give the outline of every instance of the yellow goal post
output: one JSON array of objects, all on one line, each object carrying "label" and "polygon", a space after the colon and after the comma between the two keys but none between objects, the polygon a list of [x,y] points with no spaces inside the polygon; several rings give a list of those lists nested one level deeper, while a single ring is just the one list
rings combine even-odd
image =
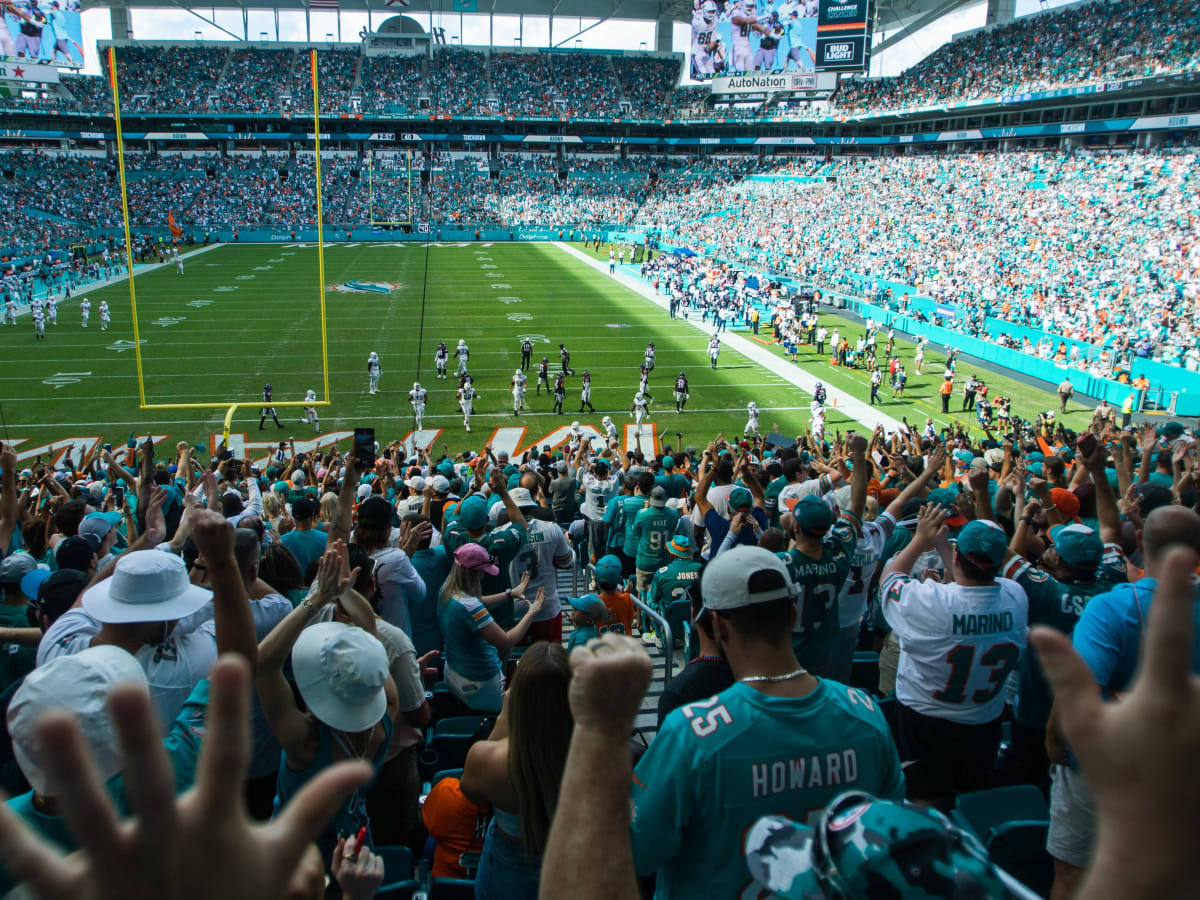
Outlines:
[{"label": "yellow goal post", "polygon": [[[227,440],[232,417],[239,407],[254,404],[247,401],[232,402],[228,400],[191,403],[147,403],[137,309],[133,259],[120,100],[115,47],[108,46],[109,77],[113,102],[127,270],[140,410],[183,410],[226,409],[224,428]],[[330,406],[330,381],[325,293],[325,273],[320,148],[321,134],[319,104],[320,95],[317,52],[313,47],[310,54],[313,113],[313,130],[315,146],[316,211],[322,370],[323,376],[324,399],[313,401],[270,401],[272,407],[317,407]]]}]

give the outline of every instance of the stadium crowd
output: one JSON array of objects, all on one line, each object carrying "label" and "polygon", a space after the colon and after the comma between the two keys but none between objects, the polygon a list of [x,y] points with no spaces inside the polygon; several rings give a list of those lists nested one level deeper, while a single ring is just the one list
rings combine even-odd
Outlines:
[{"label": "stadium crowd", "polygon": [[[435,879],[470,879],[478,897],[635,896],[635,876],[658,897],[733,896],[750,884],[797,898],[832,888],[812,862],[835,852],[841,897],[874,897],[867,884],[937,896],[1012,896],[996,866],[1011,865],[1040,892],[1050,887],[1049,860],[1010,855],[967,818],[943,819],[965,794],[1021,785],[1043,819],[1011,823],[1047,840],[1057,896],[1179,896],[1189,890],[1197,789],[1190,771],[1199,721],[1194,570],[1200,562],[1200,447],[1181,423],[1120,429],[1100,413],[1082,435],[1049,424],[1000,440],[978,440],[957,429],[786,437],[631,450],[574,429],[566,442],[520,453],[439,453],[393,441],[362,458],[328,449],[300,453],[287,441],[261,461],[180,443],[165,454],[147,440],[77,459],[61,452],[19,463],[12,447],[0,447],[0,659],[0,781],[13,797],[0,810],[0,883],[58,897],[154,885],[158,897],[206,895],[216,852],[227,895],[323,897],[326,872],[346,897],[368,899],[385,883],[416,890],[414,860],[426,859]],[[683,653],[692,659],[659,696],[657,732],[632,756],[629,737],[652,671],[642,646],[663,642],[631,598],[686,626]],[[462,766],[429,784],[421,751],[454,746]],[[829,822],[853,811],[880,838],[835,841]],[[585,566],[583,593],[565,596],[557,572]],[[1101,703],[1100,689],[1123,696],[1117,707]],[[454,743],[448,726],[472,722]],[[55,860],[82,848],[71,867]],[[118,816],[139,822],[118,833]]]}]

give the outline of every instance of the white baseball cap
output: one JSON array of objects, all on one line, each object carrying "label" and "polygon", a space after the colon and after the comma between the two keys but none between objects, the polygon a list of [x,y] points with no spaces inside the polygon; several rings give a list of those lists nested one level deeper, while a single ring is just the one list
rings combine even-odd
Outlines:
[{"label": "white baseball cap", "polygon": [[356,626],[335,622],[323,622],[305,628],[292,649],[292,663],[297,687],[305,703],[316,718],[336,730],[354,733],[363,732],[381,721],[387,710],[385,684],[389,676],[387,654],[379,640]]},{"label": "white baseball cap", "polygon": [[75,654],[55,658],[31,671],[14,694],[7,713],[8,729],[13,741],[13,751],[22,772],[37,793],[51,797],[60,795],[61,788],[44,768],[46,753],[37,732],[37,722],[51,710],[64,710],[74,717],[83,735],[101,780],[107,781],[125,768],[125,760],[106,703],[115,685],[128,682],[148,686],[145,672],[135,658],[125,650],[111,645],[96,645]]},{"label": "white baseball cap", "polygon": [[425,478],[419,474],[410,478],[405,481],[406,486],[411,490],[415,492],[420,492],[424,490],[426,482]]},{"label": "white baseball cap", "polygon": [[518,508],[534,506],[537,505],[527,489],[518,486],[511,489],[508,493],[513,502]]},{"label": "white baseball cap", "polygon": [[157,550],[128,551],[119,557],[112,576],[86,590],[82,597],[82,608],[93,618],[102,623],[131,623],[172,621],[188,617],[213,599],[210,590],[191,585],[186,566],[180,557]]},{"label": "white baseball cap", "polygon": [[737,546],[722,553],[704,569],[701,585],[704,606],[711,610],[732,610],[780,599],[797,597],[798,591],[781,559],[770,551],[754,546]]},{"label": "white baseball cap", "polygon": [[435,492],[439,494],[445,494],[449,492],[450,488],[450,481],[444,476],[439,474],[432,477],[430,482]]}]

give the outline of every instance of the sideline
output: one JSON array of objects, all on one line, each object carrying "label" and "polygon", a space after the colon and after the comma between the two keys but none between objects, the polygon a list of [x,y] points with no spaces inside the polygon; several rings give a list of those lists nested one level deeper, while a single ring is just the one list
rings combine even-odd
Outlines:
[{"label": "sideline", "polygon": [[[809,394],[813,394],[819,379],[804,369],[777,356],[738,333],[726,331],[721,333],[722,345],[733,349]],[[882,425],[887,433],[903,430],[904,424],[830,384],[825,384],[830,406],[836,401],[836,409],[841,413],[872,429]],[[640,277],[619,270],[610,276],[604,262],[592,258],[577,249],[562,242],[551,242],[554,246],[628,288],[665,311],[670,309],[665,297],[656,294],[653,288]],[[675,318],[675,322],[685,321],[706,335],[713,335],[716,327],[693,319]]]}]

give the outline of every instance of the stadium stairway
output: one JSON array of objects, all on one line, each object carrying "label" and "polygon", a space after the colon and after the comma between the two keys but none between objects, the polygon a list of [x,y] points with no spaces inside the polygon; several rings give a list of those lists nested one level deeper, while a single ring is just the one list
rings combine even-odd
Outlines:
[{"label": "stadium stairway", "polygon": [[[659,647],[642,644],[652,658],[654,669],[652,680],[634,724],[635,740],[648,744],[657,730],[657,713],[658,703],[668,678],[667,673],[668,657],[665,651]],[[564,606],[563,637],[565,645],[569,640],[573,627],[566,612],[569,598],[577,597],[587,592],[588,574],[576,567],[558,571],[558,590]],[[671,656],[672,671],[677,674],[685,663],[683,651],[678,649]]]}]

